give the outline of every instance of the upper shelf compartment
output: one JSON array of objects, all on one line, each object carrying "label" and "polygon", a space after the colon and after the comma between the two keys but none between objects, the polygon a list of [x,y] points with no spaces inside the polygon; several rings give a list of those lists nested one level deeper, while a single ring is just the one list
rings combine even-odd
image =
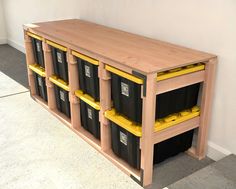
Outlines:
[{"label": "upper shelf compartment", "polygon": [[[157,40],[152,39],[111,28],[85,21],[76,19],[69,20],[55,21],[51,22],[37,23],[32,27],[25,25],[25,28],[47,37],[47,39],[60,43],[79,52],[82,49],[87,52],[96,53],[96,57],[98,57],[121,64],[141,73],[146,74],[151,73],[155,73],[176,68],[185,66],[196,63],[203,62],[215,57],[215,55],[210,54],[172,44]],[[58,41],[58,39],[63,39],[63,41]]]}]

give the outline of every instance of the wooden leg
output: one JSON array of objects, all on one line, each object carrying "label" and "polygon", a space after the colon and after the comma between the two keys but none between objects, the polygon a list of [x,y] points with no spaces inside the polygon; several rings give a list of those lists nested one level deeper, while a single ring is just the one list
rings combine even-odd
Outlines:
[{"label": "wooden leg", "polygon": [[208,128],[210,123],[211,115],[211,109],[213,97],[214,88],[215,74],[216,68],[217,58],[213,58],[207,63],[206,64],[205,70],[206,72],[205,76],[205,80],[203,84],[202,96],[201,107],[200,124],[198,133],[197,144],[196,152],[199,159],[203,159],[204,158],[206,154],[207,142],[208,132]]},{"label": "wooden leg", "polygon": [[35,95],[36,94],[35,83],[33,74],[32,70],[29,69],[28,66],[32,64],[34,64],[34,60],[32,44],[31,39],[26,33],[26,30],[24,36],[25,42],[26,58],[27,68],[28,72],[28,79],[30,91],[31,95]]},{"label": "wooden leg", "polygon": [[75,95],[75,91],[79,89],[79,84],[77,62],[75,57],[71,54],[71,50],[68,49],[67,54],[67,58],[69,75],[69,79],[70,95],[70,99],[71,117],[71,124],[74,129],[78,130],[81,124],[80,111],[79,101],[77,97]]},{"label": "wooden leg", "polygon": [[102,151],[105,151],[110,149],[111,147],[111,135],[110,131],[109,122],[105,117],[104,115],[105,111],[111,108],[111,91],[110,74],[109,72],[105,70],[105,64],[101,62],[99,64],[99,73],[100,91],[100,100],[101,108],[99,113],[99,117],[101,128],[101,147]]},{"label": "wooden leg", "polygon": [[48,105],[49,109],[53,110],[56,109],[56,102],[55,98],[54,85],[49,81],[49,77],[53,75],[53,67],[52,58],[51,49],[49,45],[44,41],[43,40],[43,45],[44,55],[45,65],[46,81],[47,91],[48,101]]},{"label": "wooden leg", "polygon": [[152,138],[154,130],[155,118],[156,97],[155,90],[154,90],[156,86],[156,74],[149,74],[151,75],[147,75],[146,84],[146,95],[143,99],[143,104],[142,123],[142,127],[141,148],[141,168],[143,172],[143,186],[151,185],[152,181],[153,167],[153,143]]}]

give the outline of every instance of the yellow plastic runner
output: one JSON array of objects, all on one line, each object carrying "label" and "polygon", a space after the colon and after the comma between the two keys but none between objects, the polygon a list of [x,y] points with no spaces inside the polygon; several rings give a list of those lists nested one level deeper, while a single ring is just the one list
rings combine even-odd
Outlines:
[{"label": "yellow plastic runner", "polygon": [[[194,106],[194,107],[188,110],[185,110],[175,114],[173,114],[161,119],[158,119],[155,123],[154,131],[157,132],[175,125],[185,121],[191,119],[200,115],[200,109],[198,106]],[[123,116],[117,113],[116,113],[115,109],[113,109],[105,112],[105,117],[116,124],[125,129],[136,136],[141,137],[142,135],[142,129],[141,125],[135,123],[129,120]]]},{"label": "yellow plastic runner", "polygon": [[99,110],[100,110],[100,103],[95,101],[92,97],[87,94],[84,94],[81,90],[77,90],[76,92],[75,90],[75,95],[83,101],[85,102],[94,108],[94,109]]}]

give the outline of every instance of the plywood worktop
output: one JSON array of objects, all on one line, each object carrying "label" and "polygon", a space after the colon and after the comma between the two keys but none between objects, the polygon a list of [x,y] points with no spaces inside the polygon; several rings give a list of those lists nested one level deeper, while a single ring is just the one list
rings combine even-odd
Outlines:
[{"label": "plywood worktop", "polygon": [[115,29],[78,19],[70,19],[72,20],[67,20],[47,22],[24,25],[25,29],[34,33],[45,36],[49,39],[54,41],[60,44],[75,50],[82,49],[94,53],[98,57],[105,58],[123,65],[145,74],[158,72],[199,62],[203,62],[215,57],[215,55],[191,49],[149,38]]}]

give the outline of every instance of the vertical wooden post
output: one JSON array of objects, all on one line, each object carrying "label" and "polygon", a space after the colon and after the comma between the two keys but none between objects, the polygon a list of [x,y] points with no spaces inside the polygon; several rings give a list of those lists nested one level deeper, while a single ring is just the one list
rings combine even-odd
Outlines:
[{"label": "vertical wooden post", "polygon": [[45,40],[43,40],[43,47],[44,55],[45,65],[46,81],[47,91],[48,101],[48,105],[49,109],[54,110],[56,109],[56,103],[54,89],[54,84],[49,81],[49,77],[53,75],[54,72],[53,67],[52,58],[51,49],[49,45],[47,44]]},{"label": "vertical wooden post", "polygon": [[207,146],[208,128],[210,123],[211,115],[211,110],[213,94],[214,90],[215,74],[216,68],[217,58],[211,58],[207,64],[206,62],[205,73],[205,80],[203,84],[202,96],[201,107],[200,124],[198,132],[198,134],[196,152],[199,159],[203,159],[205,157]]},{"label": "vertical wooden post", "polygon": [[34,72],[30,69],[28,67],[30,64],[34,64],[33,48],[32,45],[31,39],[27,34],[25,30],[24,33],[24,38],[25,44],[26,56],[26,60],[28,73],[28,79],[30,91],[31,95],[35,95],[36,94],[35,83],[33,73]]},{"label": "vertical wooden post", "polygon": [[101,147],[102,151],[105,151],[110,149],[111,147],[111,135],[110,131],[109,122],[105,117],[104,115],[105,111],[111,109],[111,91],[110,74],[109,72],[105,70],[105,64],[101,62],[99,62],[99,71],[98,76],[99,74],[100,92],[100,102],[101,108],[99,114],[99,119],[101,127]]},{"label": "vertical wooden post", "polygon": [[77,129],[77,131],[81,124],[80,111],[79,101],[77,97],[75,95],[75,91],[79,89],[79,82],[78,71],[78,67],[76,59],[72,54],[70,49],[68,49],[67,54],[68,69],[69,75],[69,85],[70,93],[69,91],[70,99],[71,118],[71,124],[72,128]]},{"label": "vertical wooden post", "polygon": [[153,165],[153,143],[152,138],[154,130],[155,118],[156,98],[155,90],[154,90],[156,86],[156,74],[148,74],[146,80],[146,95],[143,99],[142,121],[142,127],[141,148],[141,168],[143,172],[143,186],[146,186],[152,183]]}]

